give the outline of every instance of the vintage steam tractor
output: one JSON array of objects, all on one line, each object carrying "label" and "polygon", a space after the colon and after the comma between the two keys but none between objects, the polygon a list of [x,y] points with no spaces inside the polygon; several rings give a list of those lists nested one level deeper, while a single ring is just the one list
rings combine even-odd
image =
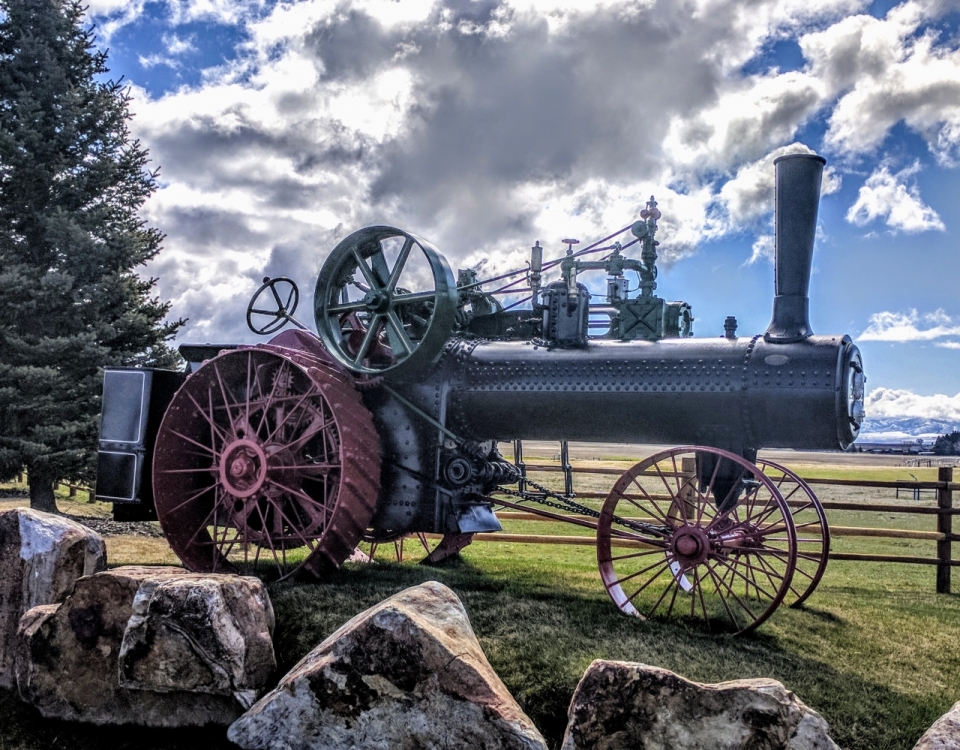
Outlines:
[{"label": "vintage steam tractor", "polygon": [[[459,551],[475,533],[500,530],[497,511],[525,511],[595,529],[600,578],[617,606],[628,614],[694,617],[743,633],[762,623],[784,599],[797,604],[815,588],[828,558],[829,534],[821,505],[808,486],[787,468],[757,460],[758,448],[844,449],[856,439],[863,414],[864,377],[860,354],[848,336],[814,336],[808,321],[808,288],[824,159],[813,155],[789,155],[776,160],[776,289],[772,321],[764,334],[739,338],[735,319],[727,318],[723,337],[692,339],[691,307],[655,296],[658,207],[652,198],[635,223],[581,250],[571,238],[561,259],[545,262],[537,241],[528,268],[481,281],[476,270],[461,270],[456,280],[443,256],[429,242],[392,226],[372,226],[349,235],[334,248],[320,270],[315,296],[316,337],[293,317],[300,294],[289,278],[267,279],[247,308],[247,322],[257,334],[278,334],[261,346],[183,345],[190,374],[113,368],[106,372],[97,496],[113,501],[117,518],[157,516],[172,548],[192,571],[231,571],[238,565],[274,566],[282,574],[320,574],[346,561],[363,538],[376,542],[418,532],[444,535],[431,560]],[[522,440],[564,440],[685,445],[655,454],[625,472],[602,504],[534,484],[522,471]],[[605,301],[596,305],[579,275],[592,269],[607,273]],[[497,441],[515,441],[513,462],[501,457]],[[638,244],[639,260],[623,253]]]}]

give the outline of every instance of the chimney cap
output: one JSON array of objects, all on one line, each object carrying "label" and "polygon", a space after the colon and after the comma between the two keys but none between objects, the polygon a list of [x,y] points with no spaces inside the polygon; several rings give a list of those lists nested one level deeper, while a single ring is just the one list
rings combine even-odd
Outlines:
[{"label": "chimney cap", "polygon": [[794,153],[780,156],[775,159],[773,163],[776,165],[782,161],[800,158],[803,159],[815,159],[825,166],[826,162],[826,159],[818,154],[812,153]]}]

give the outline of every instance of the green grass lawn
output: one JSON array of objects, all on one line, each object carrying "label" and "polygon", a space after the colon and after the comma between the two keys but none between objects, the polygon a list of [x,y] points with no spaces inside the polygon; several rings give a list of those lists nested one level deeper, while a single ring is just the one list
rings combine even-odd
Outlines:
[{"label": "green grass lawn", "polygon": [[[960,697],[960,596],[934,594],[935,567],[927,566],[833,561],[817,591],[802,610],[781,607],[756,633],[744,638],[708,632],[692,624],[638,620],[621,615],[602,590],[593,547],[477,543],[463,551],[461,558],[439,568],[384,562],[349,565],[321,584],[274,583],[269,586],[278,621],[275,643],[282,673],[350,617],[401,589],[428,580],[441,580],[461,597],[490,662],[522,706],[556,748],[562,735],[570,696],[585,668],[595,658],[635,661],[667,668],[695,680],[708,682],[755,677],[776,678],[827,718],[833,738],[846,750],[909,750],[928,727]],[[10,691],[0,691],[0,750],[49,748],[131,748],[229,747],[221,730],[137,731],[89,727],[42,720]],[[831,525],[933,530],[936,517],[897,512],[829,511]],[[934,542],[838,536],[832,545],[835,551],[934,556]],[[895,503],[892,490],[879,492],[817,487],[817,493],[865,502]],[[513,533],[582,533],[565,525],[512,521],[504,525]],[[845,478],[865,470],[849,468],[838,475]],[[114,541],[110,551],[123,555],[124,546]],[[79,512],[85,503],[71,503],[69,512]],[[611,476],[591,480],[609,487]],[[904,508],[917,503],[900,498]],[[144,547],[137,554],[154,554]]]}]

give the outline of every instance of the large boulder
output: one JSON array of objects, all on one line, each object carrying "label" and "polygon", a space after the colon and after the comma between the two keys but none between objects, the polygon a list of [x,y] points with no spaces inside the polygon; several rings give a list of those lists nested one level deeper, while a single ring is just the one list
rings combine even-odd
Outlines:
[{"label": "large boulder", "polygon": [[546,742],[506,689],[485,658],[459,598],[443,584],[430,582],[402,591],[352,619],[301,660],[281,682],[229,728],[228,739],[244,748],[351,750],[409,750],[441,747],[483,749],[545,750]]},{"label": "large boulder", "polygon": [[18,623],[22,615],[35,606],[57,602],[69,591],[78,578],[106,569],[106,551],[102,538],[95,532],[77,523],[59,516],[23,508],[0,512],[0,687],[10,688],[15,685],[14,656]]},{"label": "large boulder", "polygon": [[633,663],[596,660],[591,664],[577,687],[568,712],[569,721],[561,750],[699,750],[703,748],[714,750],[839,750],[829,736],[826,721],[777,681],[766,679],[737,680],[710,685],[695,683],[664,669]]},{"label": "large boulder", "polygon": [[949,711],[936,721],[920,739],[912,750],[960,750],[960,702],[956,702]]},{"label": "large boulder", "polygon": [[152,578],[142,583],[133,601],[132,614],[125,629],[119,652],[119,683],[121,687],[160,692],[188,691],[235,697],[245,709],[250,707],[276,668],[271,635],[274,627],[274,614],[265,590],[259,580],[237,576],[203,576],[178,574],[168,578]]},{"label": "large boulder", "polygon": [[229,575],[189,574],[178,568],[123,567],[79,580],[61,605],[40,607],[26,613],[20,623],[16,670],[21,697],[48,717],[102,724],[136,724],[152,726],[184,726],[231,723],[254,701],[276,666],[272,643],[273,611],[263,585],[258,579]]}]

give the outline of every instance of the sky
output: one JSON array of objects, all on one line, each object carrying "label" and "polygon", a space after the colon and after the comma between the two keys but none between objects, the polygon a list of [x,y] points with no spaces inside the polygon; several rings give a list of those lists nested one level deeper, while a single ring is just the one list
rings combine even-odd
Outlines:
[{"label": "sky", "polygon": [[916,417],[960,423],[960,80],[960,0],[459,0],[249,0],[90,0],[88,15],[112,72],[130,85],[133,134],[149,149],[161,185],[143,209],[146,220],[167,234],[163,252],[144,272],[158,278],[158,294],[173,303],[171,315],[189,318],[179,342],[254,342],[243,321],[246,304],[264,276],[288,275],[302,287],[300,319],[312,327],[312,288],[327,253],[347,234],[369,224],[390,224],[429,239],[455,269],[481,266],[482,276],[522,267],[538,239],[548,259],[564,252],[561,239],[573,236],[586,243],[634,222],[652,194],[661,208],[658,295],[692,304],[696,336],[722,336],[724,317],[737,316],[740,336],[763,332],[769,322],[773,292],[773,159],[784,153],[817,152],[827,159],[811,288],[811,325],[817,334],[849,334],[864,353],[869,418]]}]

